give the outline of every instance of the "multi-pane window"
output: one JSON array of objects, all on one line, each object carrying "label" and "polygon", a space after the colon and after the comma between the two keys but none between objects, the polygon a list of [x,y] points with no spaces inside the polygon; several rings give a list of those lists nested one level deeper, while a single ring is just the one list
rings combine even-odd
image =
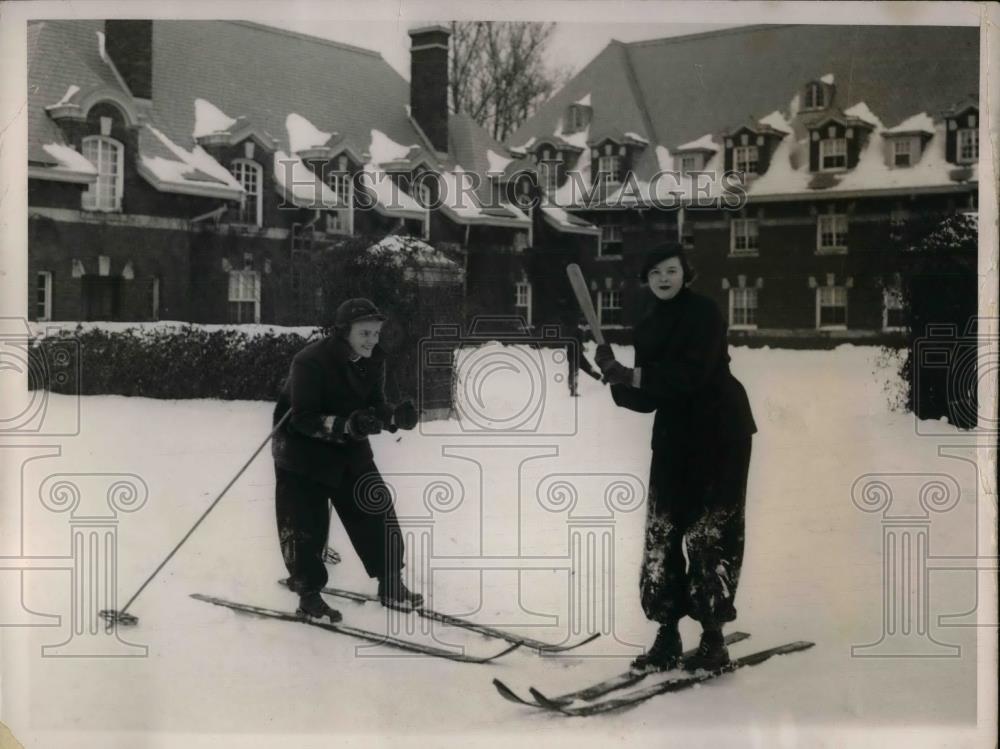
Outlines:
[{"label": "multi-pane window", "polygon": [[758,170],[758,148],[755,146],[739,146],[734,148],[733,161],[735,171],[750,175],[756,174]]},{"label": "multi-pane window", "polygon": [[558,187],[558,163],[554,161],[543,161],[538,164],[539,181],[544,191],[548,194],[555,192]]},{"label": "multi-pane window", "polygon": [[521,281],[515,284],[515,313],[524,319],[529,326],[532,324],[532,291],[530,282],[526,281]]},{"label": "multi-pane window", "polygon": [[699,157],[695,155],[687,155],[680,157],[680,172],[683,177],[699,169]]},{"label": "multi-pane window", "polygon": [[608,185],[616,184],[621,181],[621,158],[617,155],[607,155],[599,157],[598,164],[598,182]]},{"label": "multi-pane window", "polygon": [[758,289],[753,287],[746,288],[731,288],[729,294],[730,326],[734,328],[755,328],[757,324]]},{"label": "multi-pane window", "polygon": [[883,289],[883,330],[888,331],[900,331],[906,329],[906,318],[900,279],[896,277],[892,283]]},{"label": "multi-pane window", "polygon": [[41,271],[36,274],[35,297],[35,313],[37,321],[47,321],[51,320],[52,314],[52,273],[48,271]]},{"label": "multi-pane window", "polygon": [[731,226],[731,255],[756,255],[758,251],[758,221],[754,219],[733,219]]},{"label": "multi-pane window", "polygon": [[105,136],[90,136],[83,139],[82,146],[82,155],[93,164],[98,174],[97,178],[82,195],[82,207],[87,210],[116,211],[121,209],[123,185],[123,145],[117,141]]},{"label": "multi-pane window", "polygon": [[239,222],[243,224],[258,226],[262,226],[262,201],[263,193],[261,189],[262,181],[262,167],[255,162],[245,159],[237,159],[232,162],[231,172],[244,189],[245,195],[240,207]]},{"label": "multi-pane window", "polygon": [[912,141],[908,138],[896,139],[893,144],[893,162],[894,166],[911,166],[913,162],[912,159]]},{"label": "multi-pane window", "polygon": [[247,270],[238,271],[234,270],[229,272],[229,287],[228,294],[229,320],[233,323],[260,323],[260,275],[257,271]]},{"label": "multi-pane window", "polygon": [[617,256],[622,254],[623,228],[621,224],[605,224],[601,226],[601,234],[600,255],[613,255]]},{"label": "multi-pane window", "polygon": [[817,288],[817,328],[845,328],[847,323],[847,288],[843,286],[822,286]]},{"label": "multi-pane window", "polygon": [[829,138],[820,141],[820,165],[822,170],[833,170],[846,168],[847,164],[847,147],[845,138]]},{"label": "multi-pane window", "polygon": [[805,109],[818,109],[825,107],[825,91],[823,86],[819,83],[813,82],[806,87],[805,98]]},{"label": "multi-pane window", "polygon": [[978,162],[978,129],[970,128],[972,129],[962,129],[957,131],[957,148],[958,162],[963,163]]},{"label": "multi-pane window", "polygon": [[848,227],[847,216],[843,214],[827,214],[818,216],[817,231],[817,252],[842,252],[847,250],[847,231]]},{"label": "multi-pane window", "polygon": [[606,290],[598,292],[598,320],[601,326],[612,325],[617,325],[621,324],[622,318],[621,291],[617,290]]},{"label": "multi-pane window", "polygon": [[349,233],[349,228],[347,219],[346,210],[332,210],[325,213],[325,229],[326,233],[335,234],[340,234]]}]

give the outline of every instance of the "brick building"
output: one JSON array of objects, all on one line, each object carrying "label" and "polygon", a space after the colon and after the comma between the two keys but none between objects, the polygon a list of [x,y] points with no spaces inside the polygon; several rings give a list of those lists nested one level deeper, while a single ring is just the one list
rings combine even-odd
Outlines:
[{"label": "brick building", "polygon": [[[553,211],[581,226],[575,253],[584,264],[605,329],[627,329],[652,297],[635,279],[636,255],[652,242],[678,236],[687,247],[699,274],[694,287],[714,297],[728,316],[734,340],[813,346],[847,340],[898,341],[902,320],[896,284],[906,261],[894,236],[909,219],[977,210],[979,30],[959,27],[756,26],[628,44],[613,41],[509,138],[507,174],[534,171]],[[544,306],[553,295],[536,295],[535,319],[557,314]],[[742,180],[727,179],[726,169],[740,172]],[[599,238],[588,234],[587,225],[599,226]],[[532,250],[544,252],[544,238]]]},{"label": "brick building", "polygon": [[[528,245],[532,219],[513,205],[489,205],[488,150],[504,150],[468,117],[447,113],[448,29],[436,26],[411,31],[412,86],[372,51],[246,22],[112,21],[34,21],[28,27],[29,135],[29,248],[30,318],[38,320],[147,320],[295,324],[315,322],[322,299],[308,260],[317,253],[334,251],[346,237],[413,236],[449,253],[433,262],[435,279],[448,264],[471,288],[489,289],[501,311],[513,313],[517,290],[511,258]],[[496,267],[508,269],[506,286],[493,278]]]}]

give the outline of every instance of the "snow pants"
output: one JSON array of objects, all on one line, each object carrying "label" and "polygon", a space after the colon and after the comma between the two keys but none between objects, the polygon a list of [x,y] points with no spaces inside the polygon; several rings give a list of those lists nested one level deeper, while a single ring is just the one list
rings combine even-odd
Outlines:
[{"label": "snow pants", "polygon": [[675,621],[689,615],[707,628],[720,628],[722,624],[736,618],[735,598],[743,557],[746,490],[752,439],[748,438],[718,445],[715,452],[699,453],[687,461],[671,455],[660,455],[654,450],[650,476],[644,553],[640,579],[641,604],[648,619],[662,623]]},{"label": "snow pants", "polygon": [[318,591],[327,584],[328,576],[322,557],[328,541],[331,502],[336,510],[356,552],[370,577],[381,578],[402,569],[404,545],[393,506],[391,493],[373,462],[358,468],[348,468],[340,486],[333,488],[302,475],[276,467],[276,512],[280,546],[284,562],[289,573],[289,587],[298,592]]}]

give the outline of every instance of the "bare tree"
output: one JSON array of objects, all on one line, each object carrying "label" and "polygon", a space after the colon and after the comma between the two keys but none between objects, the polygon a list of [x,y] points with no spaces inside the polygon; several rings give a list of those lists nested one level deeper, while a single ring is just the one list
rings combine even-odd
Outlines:
[{"label": "bare tree", "polygon": [[490,132],[493,137],[502,141],[528,117],[569,75],[568,70],[551,70],[546,65],[542,56],[556,25],[552,23],[536,23],[452,22],[450,86],[450,104],[453,111],[466,113]]}]

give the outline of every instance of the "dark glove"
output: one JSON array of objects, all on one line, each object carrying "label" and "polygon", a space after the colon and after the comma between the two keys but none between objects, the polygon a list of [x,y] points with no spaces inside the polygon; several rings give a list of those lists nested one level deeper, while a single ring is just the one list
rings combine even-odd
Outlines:
[{"label": "dark glove", "polygon": [[595,363],[603,372],[610,363],[616,361],[610,345],[605,343],[597,346],[596,352],[594,358]]},{"label": "dark glove", "polygon": [[613,385],[620,384],[632,386],[634,371],[632,368],[626,367],[613,359],[602,369],[604,382]]},{"label": "dark glove", "polygon": [[405,430],[412,430],[418,424],[418,413],[414,404],[411,400],[407,400],[397,406],[394,410],[392,421],[399,428]]},{"label": "dark glove", "polygon": [[357,440],[362,440],[368,436],[380,433],[382,429],[382,422],[372,407],[367,409],[359,409],[351,413],[348,419],[347,426],[347,430],[351,437]]}]

